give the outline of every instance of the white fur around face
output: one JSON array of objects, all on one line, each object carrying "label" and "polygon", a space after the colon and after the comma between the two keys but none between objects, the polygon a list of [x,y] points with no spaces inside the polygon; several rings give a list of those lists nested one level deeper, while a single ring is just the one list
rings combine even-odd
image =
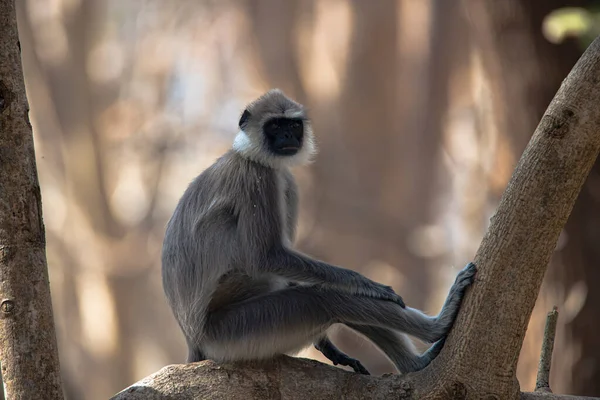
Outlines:
[{"label": "white fur around face", "polygon": [[316,147],[314,141],[312,130],[307,126],[304,133],[304,141],[302,147],[299,152],[292,156],[281,156],[270,153],[267,149],[263,139],[256,139],[252,138],[242,130],[239,131],[235,138],[233,145],[233,149],[241,155],[251,160],[272,168],[278,168],[289,167],[308,164],[312,161],[313,157],[316,153]]}]

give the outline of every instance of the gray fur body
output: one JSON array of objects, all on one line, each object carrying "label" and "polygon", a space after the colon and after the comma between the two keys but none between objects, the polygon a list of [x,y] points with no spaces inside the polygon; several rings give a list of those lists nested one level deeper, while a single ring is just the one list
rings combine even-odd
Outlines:
[{"label": "gray fur body", "polygon": [[[163,284],[167,299],[186,338],[189,348],[188,363],[208,358],[218,361],[265,359],[279,354],[296,352],[312,344],[335,363],[352,366],[356,371],[367,373],[359,362],[343,354],[327,339],[327,330],[336,323],[345,324],[374,342],[394,363],[400,372],[416,371],[423,368],[438,354],[457,314],[465,290],[474,278],[475,267],[472,263],[460,272],[439,315],[431,317],[404,305],[402,299],[389,287],[372,281],[356,272],[313,259],[293,249],[298,207],[297,187],[288,166],[307,161],[313,151],[312,131],[302,106],[290,100],[278,91],[271,91],[247,107],[249,118],[240,120],[240,131],[233,148],[197,177],[186,190],[167,226],[162,253]],[[261,128],[276,115],[304,120],[304,137],[300,150],[292,156],[273,154],[266,150]],[[404,333],[434,344],[426,353],[418,355]]]}]

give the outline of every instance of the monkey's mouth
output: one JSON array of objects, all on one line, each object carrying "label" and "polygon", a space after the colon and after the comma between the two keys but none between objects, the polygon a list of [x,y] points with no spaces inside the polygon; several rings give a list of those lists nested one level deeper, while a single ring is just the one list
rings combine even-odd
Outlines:
[{"label": "monkey's mouth", "polygon": [[300,147],[294,146],[286,146],[278,149],[278,152],[283,155],[292,155],[298,152],[299,148]]}]

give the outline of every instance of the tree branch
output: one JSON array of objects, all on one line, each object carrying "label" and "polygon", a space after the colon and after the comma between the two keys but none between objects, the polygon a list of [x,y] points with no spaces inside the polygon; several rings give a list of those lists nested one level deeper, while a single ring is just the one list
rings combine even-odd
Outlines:
[{"label": "tree branch", "polygon": [[[190,364],[170,365],[147,377],[114,396],[111,400],[144,400],[189,399],[232,400],[265,399],[306,400],[330,400],[334,399],[355,400],[400,399],[416,399],[414,382],[401,375],[394,374],[378,377],[356,374],[312,360],[282,356],[270,362],[259,363],[217,364],[211,361]],[[566,396],[542,393],[523,393],[520,400],[590,400],[590,397]],[[446,393],[449,397],[440,398],[464,399],[460,395],[466,393],[457,386],[454,391]]]},{"label": "tree branch", "polygon": [[479,270],[473,287],[469,289],[454,327],[440,355],[424,370],[413,374],[378,377],[356,375],[314,362],[283,357],[259,367],[248,364],[236,367],[229,365],[217,366],[211,362],[167,367],[152,376],[117,395],[114,399],[150,399],[202,397],[221,398],[268,399],[275,398],[298,399],[365,399],[398,398],[429,399],[451,398],[470,399],[573,399],[582,398],[539,393],[521,394],[515,374],[517,361],[527,326],[547,264],[577,196],[600,149],[600,38],[597,38],[584,53],[564,82],[548,108],[516,168],[475,258]]},{"label": "tree branch", "polygon": [[551,392],[549,381],[552,358],[552,354],[554,346],[558,316],[558,311],[556,305],[552,311],[548,313],[545,327],[538,370],[535,391],[538,392]]}]

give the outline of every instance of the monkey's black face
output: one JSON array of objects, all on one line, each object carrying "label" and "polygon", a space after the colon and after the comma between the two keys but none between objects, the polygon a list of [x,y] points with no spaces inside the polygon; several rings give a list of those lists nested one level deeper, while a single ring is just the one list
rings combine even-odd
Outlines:
[{"label": "monkey's black face", "polygon": [[274,118],[267,121],[264,125],[263,129],[269,148],[274,154],[288,156],[296,154],[302,147],[304,128],[303,121],[299,119],[279,118]]}]

